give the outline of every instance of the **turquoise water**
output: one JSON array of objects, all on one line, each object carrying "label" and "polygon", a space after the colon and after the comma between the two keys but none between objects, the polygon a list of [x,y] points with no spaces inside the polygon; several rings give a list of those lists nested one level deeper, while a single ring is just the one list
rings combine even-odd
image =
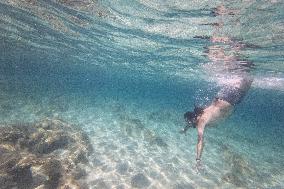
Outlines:
[{"label": "turquoise water", "polygon": [[[220,1],[124,1],[31,1],[1,0],[0,5],[0,113],[0,124],[31,122],[48,117],[58,117],[71,123],[80,125],[88,134],[94,147],[94,154],[89,158],[92,163],[85,181],[92,188],[268,188],[284,188],[284,143],[283,139],[284,127],[284,34],[284,3],[280,1],[231,1],[227,3]],[[197,139],[197,132],[191,128],[186,136],[179,134],[179,130],[185,126],[183,114],[193,108],[194,104],[207,105],[214,97],[222,85],[227,84],[241,72],[247,73],[255,79],[244,100],[238,104],[230,117],[215,127],[205,129],[205,146],[202,157],[203,170],[199,171],[195,169],[195,147]],[[250,62],[254,65],[247,67],[239,65]],[[140,180],[135,184],[137,176]]]}]

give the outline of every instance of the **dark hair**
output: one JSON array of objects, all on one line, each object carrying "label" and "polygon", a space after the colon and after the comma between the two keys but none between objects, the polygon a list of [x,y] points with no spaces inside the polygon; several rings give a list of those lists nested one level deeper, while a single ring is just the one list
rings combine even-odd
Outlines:
[{"label": "dark hair", "polygon": [[189,111],[184,114],[184,118],[187,122],[188,121],[192,122],[194,118],[195,120],[196,116],[194,112],[191,112]]},{"label": "dark hair", "polygon": [[204,112],[204,108],[203,107],[199,107],[195,105],[193,106],[195,106],[194,111],[194,112],[196,115],[196,117],[203,113]]},{"label": "dark hair", "polygon": [[188,122],[194,123],[196,121],[197,117],[203,113],[204,108],[200,107],[197,107],[196,104],[193,112],[191,112],[189,111],[184,114],[184,119]]}]

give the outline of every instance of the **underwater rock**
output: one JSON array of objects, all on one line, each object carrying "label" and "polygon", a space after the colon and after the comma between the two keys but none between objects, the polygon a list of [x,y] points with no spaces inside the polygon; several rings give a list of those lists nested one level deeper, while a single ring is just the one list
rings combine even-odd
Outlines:
[{"label": "underwater rock", "polygon": [[164,139],[158,136],[152,131],[149,129],[145,129],[143,133],[144,140],[148,142],[150,142],[148,143],[152,146],[157,146],[165,148],[169,147],[168,146],[168,144],[163,140]]},{"label": "underwater rock", "polygon": [[0,186],[5,189],[12,188],[16,186],[17,186],[17,178],[15,178],[16,174],[16,168],[13,167],[16,165],[20,158],[19,158],[17,153],[5,148],[4,146],[1,146],[0,163]]},{"label": "underwater rock", "polygon": [[251,180],[258,180],[258,176],[259,176],[255,167],[246,160],[239,154],[233,151],[227,146],[223,146],[223,150],[225,161],[225,162],[229,164],[231,170],[224,175],[223,174],[222,180],[226,182],[230,183],[236,186],[236,187],[240,187],[249,188],[250,185],[255,186],[255,184],[251,182],[253,181]]},{"label": "underwater rock", "polygon": [[117,171],[121,174],[123,175],[127,173],[129,168],[129,166],[127,162],[123,163],[119,163],[116,167]]},{"label": "underwater rock", "polygon": [[132,138],[139,138],[143,139],[149,143],[151,145],[162,147],[166,148],[168,145],[162,138],[158,136],[151,130],[144,125],[141,120],[137,119],[133,119],[126,116],[122,117],[120,117],[120,127],[121,127],[123,132],[128,136]]},{"label": "underwater rock", "polygon": [[6,189],[14,188],[16,187],[16,183],[14,182],[12,177],[7,174],[0,174],[0,180],[1,188]]},{"label": "underwater rock", "polygon": [[48,188],[56,188],[58,186],[63,173],[63,168],[60,161],[56,159],[50,159],[50,160],[46,162],[43,166],[44,172],[48,177],[48,179],[45,183],[45,184],[47,187]]},{"label": "underwater rock", "polygon": [[143,134],[143,137],[145,141],[150,142],[155,139],[156,135],[155,134],[152,130],[148,129],[147,128]]},{"label": "underwater rock", "polygon": [[75,164],[82,163],[87,163],[88,161],[87,155],[86,152],[82,151],[78,151],[80,152],[74,154],[72,160],[73,158],[73,160]]},{"label": "underwater rock", "polygon": [[[54,151],[54,150],[61,149],[65,148],[68,144],[70,140],[68,136],[62,132],[54,132],[52,133],[47,133],[46,135],[42,135],[42,139],[41,137],[39,141],[36,141],[35,145],[30,147],[30,150],[33,150],[35,153],[44,154],[50,153]],[[31,141],[31,143],[34,143],[34,141]]]},{"label": "underwater rock", "polygon": [[160,137],[156,137],[152,140],[151,140],[150,144],[152,145],[156,145],[162,147],[166,147],[164,148],[168,147],[167,143]]},{"label": "underwater rock", "polygon": [[92,162],[95,167],[102,166],[105,164],[99,159],[97,158],[94,158]]},{"label": "underwater rock", "polygon": [[135,188],[145,188],[149,186],[151,184],[149,180],[144,174],[140,173],[137,174],[131,178],[131,186]]},{"label": "underwater rock", "polygon": [[33,181],[32,174],[31,169],[30,171],[31,164],[28,164],[24,165],[18,165],[12,168],[11,173],[9,173],[13,176],[13,180],[17,183],[18,186],[22,186],[19,188],[31,188],[32,186]]},{"label": "underwater rock", "polygon": [[75,179],[80,179],[86,176],[87,176],[87,174],[86,170],[80,167],[76,167],[78,168],[74,169],[73,173],[71,174],[73,174]]},{"label": "underwater rock", "polygon": [[239,176],[233,173],[226,173],[222,178],[222,180],[227,182],[233,184],[238,187],[246,186],[246,183],[242,183],[242,181],[239,177]]},{"label": "underwater rock", "polygon": [[87,174],[84,167],[90,167],[88,158],[93,151],[92,146],[86,134],[78,127],[67,123],[58,119],[45,119],[41,121],[33,124],[20,124],[0,126],[0,188],[6,189],[11,188],[45,188],[49,189],[64,188],[80,188],[81,183],[77,180],[84,178]]},{"label": "underwater rock", "polygon": [[133,119],[126,117],[122,117],[121,116],[120,125],[124,133],[125,132],[129,137],[138,138],[136,137],[141,137],[142,132],[145,128],[144,124],[138,119]]}]

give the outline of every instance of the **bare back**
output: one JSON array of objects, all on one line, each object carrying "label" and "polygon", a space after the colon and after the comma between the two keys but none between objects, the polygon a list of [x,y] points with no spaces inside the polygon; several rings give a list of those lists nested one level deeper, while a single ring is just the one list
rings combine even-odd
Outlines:
[{"label": "bare back", "polygon": [[206,108],[205,108],[203,113],[198,120],[198,122],[203,122],[203,124],[207,125],[207,124],[211,125],[218,121],[223,119],[227,117],[231,114],[232,110],[232,105],[224,100],[216,99],[217,100],[213,101],[211,105]]}]

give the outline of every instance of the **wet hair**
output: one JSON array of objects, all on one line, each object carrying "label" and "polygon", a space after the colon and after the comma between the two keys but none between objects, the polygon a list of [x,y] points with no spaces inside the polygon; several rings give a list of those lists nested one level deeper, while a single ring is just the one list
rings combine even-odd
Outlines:
[{"label": "wet hair", "polygon": [[195,106],[194,111],[194,112],[196,115],[196,117],[200,115],[204,112],[204,108],[203,107],[199,107],[195,105],[193,106]]},{"label": "wet hair", "polygon": [[193,122],[194,119],[196,119],[196,116],[194,112],[191,112],[189,111],[184,114],[184,119],[189,122]]},{"label": "wet hair", "polygon": [[192,112],[189,111],[184,114],[184,119],[188,122],[194,124],[196,121],[197,117],[203,113],[204,112],[204,108],[200,107],[199,107],[195,105],[194,111]]}]

